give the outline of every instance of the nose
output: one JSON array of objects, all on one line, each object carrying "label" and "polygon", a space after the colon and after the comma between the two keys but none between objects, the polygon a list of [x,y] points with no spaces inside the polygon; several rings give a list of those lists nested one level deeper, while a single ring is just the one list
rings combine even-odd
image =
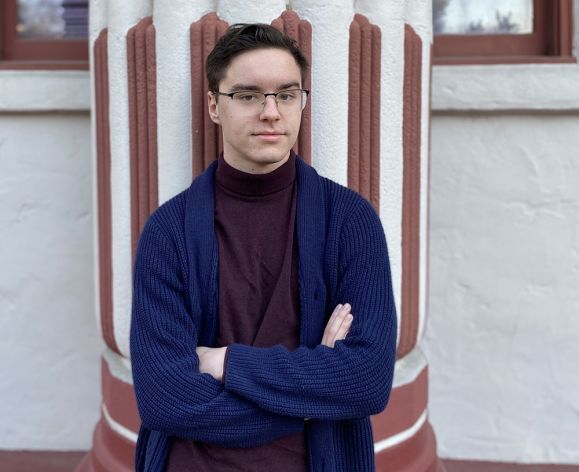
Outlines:
[{"label": "nose", "polygon": [[259,118],[266,120],[279,119],[280,117],[279,111],[275,97],[275,96],[271,95],[266,96],[262,111]]}]

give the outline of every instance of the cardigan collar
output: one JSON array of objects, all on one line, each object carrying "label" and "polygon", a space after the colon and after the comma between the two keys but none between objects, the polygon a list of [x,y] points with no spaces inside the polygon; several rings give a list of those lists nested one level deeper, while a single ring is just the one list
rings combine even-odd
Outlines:
[{"label": "cardigan collar", "polygon": [[[200,345],[212,346],[217,336],[218,324],[218,286],[217,279],[218,275],[217,242],[214,227],[214,181],[218,161],[214,161],[207,170],[194,180],[187,192],[185,223],[185,237],[189,262],[189,293],[192,312],[199,326],[200,337],[198,341]],[[323,326],[324,320],[310,318],[315,314],[324,313],[325,293],[323,268],[325,239],[325,204],[320,177],[314,169],[296,156],[295,163],[296,167],[297,191],[296,227],[298,248],[300,301],[301,315],[301,343],[312,348],[319,343],[318,335]]]}]

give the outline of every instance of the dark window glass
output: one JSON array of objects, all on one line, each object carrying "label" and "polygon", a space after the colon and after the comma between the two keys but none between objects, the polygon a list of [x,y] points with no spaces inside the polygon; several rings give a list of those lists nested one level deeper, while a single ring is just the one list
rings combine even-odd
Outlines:
[{"label": "dark window glass", "polygon": [[88,0],[18,0],[18,22],[16,26],[17,33],[19,38],[41,39],[82,39],[88,37]]},{"label": "dark window glass", "polygon": [[434,34],[527,34],[533,32],[533,0],[486,0],[482,2],[478,0],[435,0],[433,4]]}]

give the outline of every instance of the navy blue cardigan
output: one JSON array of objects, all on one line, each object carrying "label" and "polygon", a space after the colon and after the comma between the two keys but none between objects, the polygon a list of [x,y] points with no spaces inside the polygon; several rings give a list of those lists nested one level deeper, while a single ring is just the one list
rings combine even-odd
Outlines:
[{"label": "navy blue cardigan", "polygon": [[[396,317],[386,243],[380,220],[370,204],[356,193],[323,177],[300,159],[296,159],[298,192],[296,221],[301,324],[299,348],[291,352],[281,346],[258,348],[236,344],[230,347],[225,385],[199,371],[196,345],[214,346],[218,330],[218,254],[214,226],[213,180],[216,167],[215,162],[184,191],[161,206],[148,219],[140,239],[135,264],[130,348],[135,391],[142,424],[137,445],[136,467],[138,471],[163,471],[173,436],[230,447],[248,447],[261,445],[306,427],[309,471],[371,471],[375,470],[372,433],[369,416],[384,410],[391,390],[396,350]],[[347,302],[351,304],[354,320],[347,338],[331,348],[319,345],[326,323],[335,305]]]}]

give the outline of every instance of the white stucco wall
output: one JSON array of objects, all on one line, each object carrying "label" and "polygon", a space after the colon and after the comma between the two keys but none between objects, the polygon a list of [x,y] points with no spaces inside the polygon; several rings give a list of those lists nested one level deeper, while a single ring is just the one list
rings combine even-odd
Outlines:
[{"label": "white stucco wall", "polygon": [[[0,141],[0,352],[0,449],[17,449],[70,450],[90,448],[92,432],[99,415],[100,391],[99,355],[103,347],[95,323],[93,279],[90,124],[88,110],[88,76],[84,72],[84,91],[52,100],[48,109],[75,109],[84,106],[85,112],[35,113],[46,103],[34,104],[24,96],[8,98],[2,85],[12,73],[4,73],[0,80]],[[63,73],[44,73],[46,83],[62,92],[69,80],[78,81],[78,73],[62,80]],[[28,73],[29,81],[24,80],[20,92],[24,92],[28,82],[36,80],[40,73]],[[11,108],[28,113],[11,113],[7,108]]]},{"label": "white stucco wall", "polygon": [[432,152],[430,316],[425,347],[430,364],[430,413],[437,435],[440,454],[444,457],[520,462],[579,463],[579,377],[577,373],[579,318],[579,178],[579,115],[515,114],[497,114],[436,115],[433,119]]},{"label": "white stucco wall", "polygon": [[[430,363],[430,411],[441,457],[511,462],[579,464],[579,377],[577,373],[579,322],[579,100],[579,64],[522,64],[516,65],[435,66],[433,71],[431,175],[430,288],[429,322],[424,347]],[[575,29],[573,43],[574,56],[579,57],[579,28]],[[579,2],[574,2],[574,24],[579,25]]]}]

